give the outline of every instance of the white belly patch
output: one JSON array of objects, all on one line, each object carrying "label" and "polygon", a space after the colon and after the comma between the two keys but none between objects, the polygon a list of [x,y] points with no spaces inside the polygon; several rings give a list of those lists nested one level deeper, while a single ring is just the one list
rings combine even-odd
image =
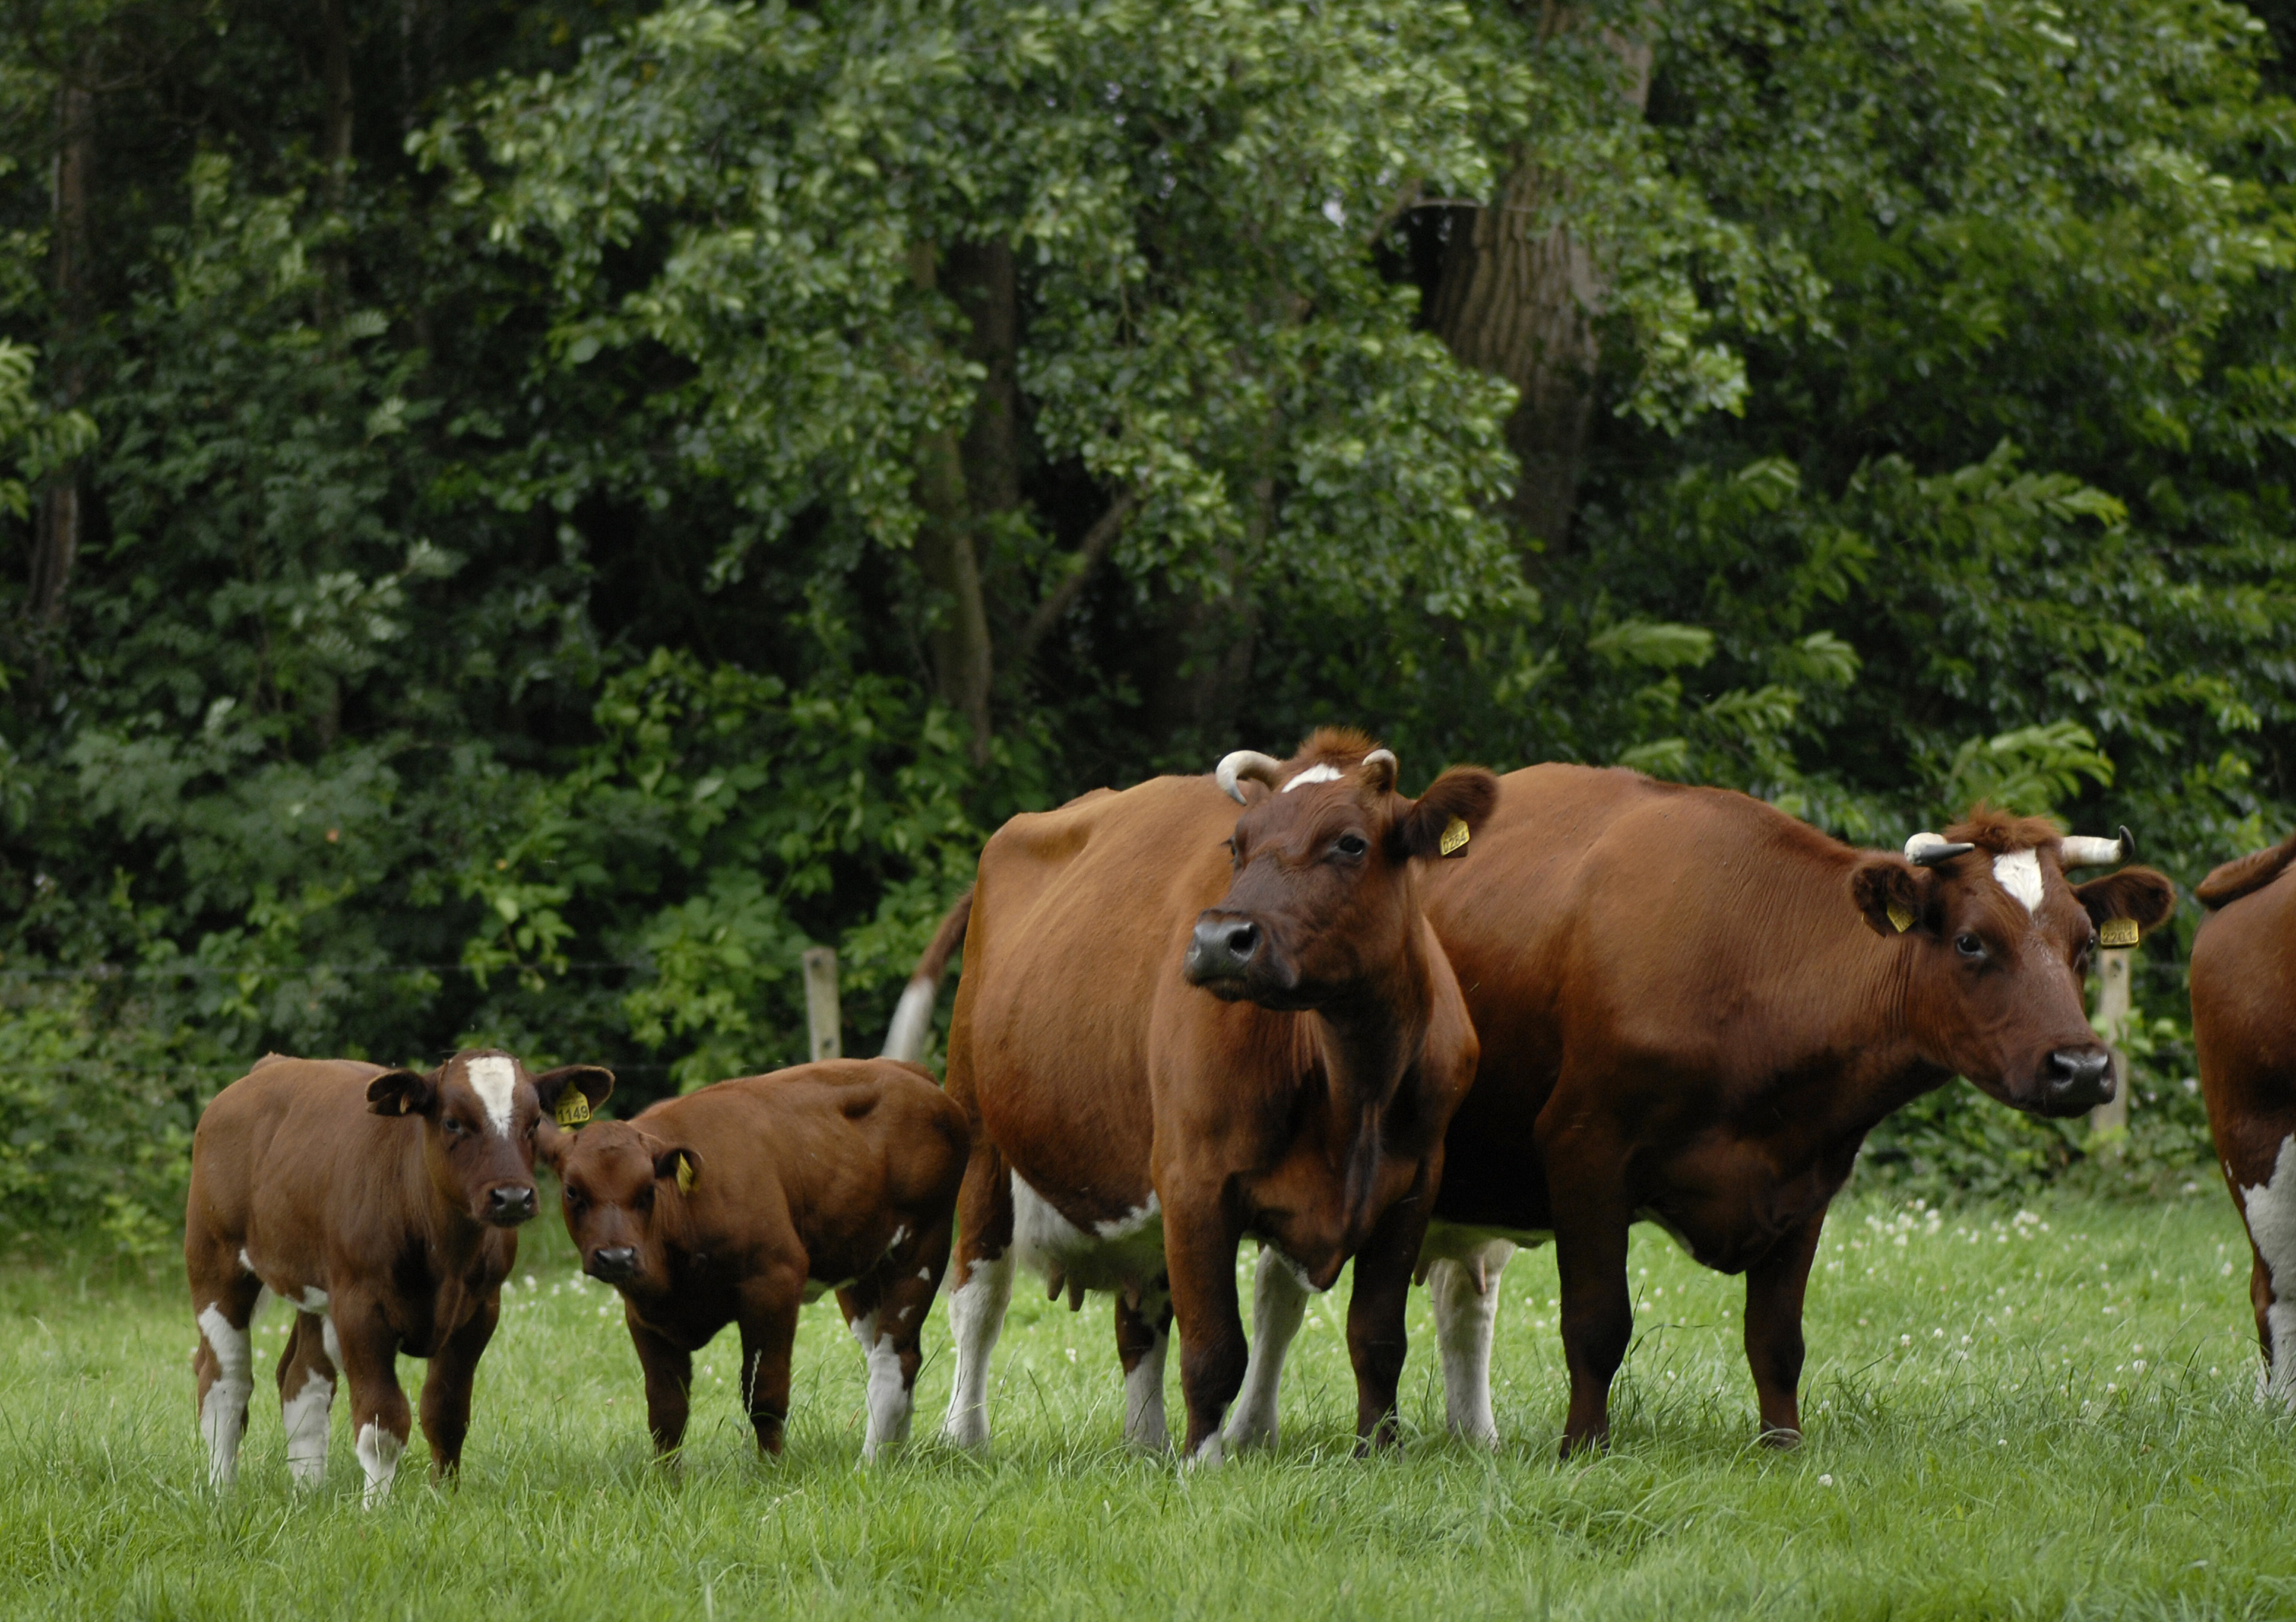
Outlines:
[{"label": "white belly patch", "polygon": [[1114,1220],[1095,1224],[1090,1232],[1074,1224],[1014,1172],[1011,1179],[1014,1216],[1013,1252],[1020,1264],[1049,1279],[1062,1279],[1070,1289],[1141,1291],[1165,1271],[1163,1224],[1160,1201],[1152,1190],[1144,1205]]}]

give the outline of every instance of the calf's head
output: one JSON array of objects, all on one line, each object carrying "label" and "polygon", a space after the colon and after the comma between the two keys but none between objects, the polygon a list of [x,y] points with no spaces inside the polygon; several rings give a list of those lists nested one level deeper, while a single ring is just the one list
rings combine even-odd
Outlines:
[{"label": "calf's head", "polygon": [[667,1288],[666,1231],[673,1224],[668,1213],[699,1184],[702,1158],[688,1146],[668,1144],[629,1123],[600,1123],[575,1134],[560,1134],[545,1145],[544,1158],[561,1176],[564,1218],[586,1273],[620,1288],[650,1294]]},{"label": "calf's head", "polygon": [[1247,750],[1223,759],[1217,774],[1220,786],[1244,806],[1229,842],[1233,872],[1226,895],[1198,917],[1184,964],[1186,979],[1226,1000],[1249,1000],[1276,1009],[1316,1009],[1365,993],[1415,949],[1422,919],[1413,865],[1421,860],[1460,853],[1497,802],[1498,781],[1484,769],[1465,766],[1447,770],[1415,801],[1396,793],[1397,757],[1358,734],[1325,730],[1314,735],[1288,764]]},{"label": "calf's head", "polygon": [[1852,897],[1869,926],[1904,952],[1906,1012],[1916,1036],[1937,1062],[1959,1072],[1993,1097],[2021,1109],[2048,1116],[2073,1115],[2112,1099],[2115,1089],[2109,1052],[2089,1026],[2084,1005],[2083,981],[2098,946],[2130,945],[2174,910],[2175,891],[2167,877],[2148,869],[2132,867],[2075,886],[2064,870],[2128,860],[2135,843],[2125,828],[2117,839],[2062,836],[2046,819],[2011,818],[1981,806],[1945,835],[1918,834],[1906,843],[1905,858],[1868,852],[1851,871]]},{"label": "calf's head", "polygon": [[612,1073],[599,1066],[577,1064],[531,1076],[514,1056],[497,1050],[465,1050],[428,1073],[397,1068],[373,1078],[367,1089],[368,1108],[379,1116],[412,1117],[421,1123],[425,1159],[432,1187],[443,1203],[483,1223],[514,1228],[537,1214],[537,1198],[533,1174],[538,1136],[555,1132],[557,1118],[584,1118],[611,1092]]}]

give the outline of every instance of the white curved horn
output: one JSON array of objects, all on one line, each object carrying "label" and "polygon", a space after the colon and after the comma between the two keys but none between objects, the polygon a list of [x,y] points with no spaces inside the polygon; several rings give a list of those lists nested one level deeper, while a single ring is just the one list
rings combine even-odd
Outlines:
[{"label": "white curved horn", "polygon": [[1371,768],[1377,762],[1384,762],[1390,769],[1390,781],[1399,774],[1399,763],[1395,754],[1389,749],[1382,747],[1368,753],[1360,763],[1365,769]]},{"label": "white curved horn", "polygon": [[1917,866],[1928,866],[1966,852],[1975,847],[1968,844],[1949,842],[1933,832],[1923,831],[1913,836],[1905,843],[1904,854],[1906,860]]},{"label": "white curved horn", "polygon": [[1219,787],[1240,805],[1246,803],[1241,785],[1242,780],[1258,780],[1275,787],[1280,777],[1283,763],[1262,753],[1250,750],[1238,750],[1230,753],[1218,762],[1215,774]]},{"label": "white curved horn", "polygon": [[2124,826],[2114,838],[2087,836],[2067,836],[2060,844],[2060,865],[2064,868],[2111,865],[2127,861],[2134,857],[2135,843],[2131,832]]}]

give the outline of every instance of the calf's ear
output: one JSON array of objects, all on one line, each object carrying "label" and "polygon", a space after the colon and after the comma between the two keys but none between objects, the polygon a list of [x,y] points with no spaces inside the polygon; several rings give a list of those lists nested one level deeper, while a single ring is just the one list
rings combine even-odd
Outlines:
[{"label": "calf's ear", "polygon": [[701,1157],[690,1148],[679,1146],[660,1149],[656,1156],[653,1172],[657,1179],[674,1179],[681,1193],[691,1192],[699,1182],[702,1164]]},{"label": "calf's ear", "polygon": [[[2074,893],[2096,926],[2105,946],[2134,945],[2136,938],[2113,938],[2151,929],[2167,919],[2174,910],[2177,895],[2172,883],[2164,875],[2146,867],[2128,868],[2074,887]],[[2117,923],[2122,926],[2117,931],[2110,927]]]},{"label": "calf's ear", "polygon": [[574,1126],[587,1121],[611,1091],[614,1081],[611,1071],[595,1065],[575,1065],[558,1067],[532,1078],[543,1114],[560,1126]]},{"label": "calf's ear", "polygon": [[1396,823],[1393,836],[1398,851],[1407,859],[1464,855],[1471,835],[1486,822],[1497,803],[1500,786],[1495,775],[1480,766],[1455,767],[1439,775],[1417,801],[1411,803]]},{"label": "calf's ear", "polygon": [[1852,900],[1869,926],[1885,940],[1928,927],[1930,876],[1897,855],[1868,852],[1851,871],[1849,885]]},{"label": "calf's ear", "polygon": [[428,1076],[403,1068],[385,1072],[371,1080],[366,1091],[369,1111],[379,1116],[430,1115],[435,1110],[439,1096],[436,1073]]}]

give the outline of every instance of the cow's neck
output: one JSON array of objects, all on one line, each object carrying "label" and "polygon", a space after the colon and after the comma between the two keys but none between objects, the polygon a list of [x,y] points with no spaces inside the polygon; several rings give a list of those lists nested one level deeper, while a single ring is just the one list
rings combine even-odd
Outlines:
[{"label": "cow's neck", "polygon": [[1343,1170],[1343,1200],[1351,1230],[1367,1216],[1378,1162],[1383,1119],[1404,1077],[1420,1059],[1430,1021],[1431,984],[1424,959],[1413,953],[1406,957],[1384,984],[1374,984],[1300,1016],[1325,1081],[1325,1150]]},{"label": "cow's neck", "polygon": [[1865,950],[1841,953],[1822,941],[1813,943],[1804,973],[1834,988],[1833,994],[1816,1000],[1832,1021],[1806,1044],[1811,1055],[1832,1055],[1837,1066],[1824,1124],[1835,1132],[1862,1136],[1890,1114],[1949,1081],[1952,1072],[1923,1054],[1913,1024],[1913,953],[1894,942],[1867,940]]}]

